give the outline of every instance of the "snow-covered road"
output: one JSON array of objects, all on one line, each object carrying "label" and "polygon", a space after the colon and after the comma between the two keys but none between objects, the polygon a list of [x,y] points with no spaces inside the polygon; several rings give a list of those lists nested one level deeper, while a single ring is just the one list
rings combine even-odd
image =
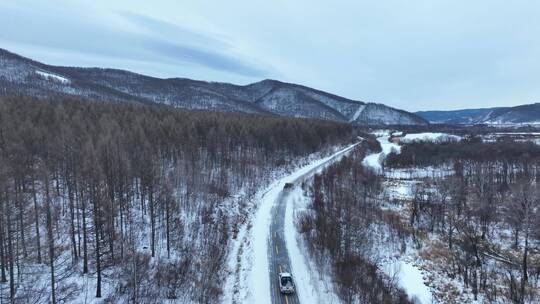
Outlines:
[{"label": "snow-covered road", "polygon": [[[258,208],[250,224],[240,231],[229,262],[229,267],[234,273],[235,280],[226,283],[224,299],[224,303],[339,303],[339,298],[334,294],[331,286],[324,286],[324,274],[314,271],[300,240],[294,224],[295,201],[302,200],[302,193],[299,184],[352,150],[357,145],[352,145],[328,157],[314,161],[290,174],[275,181],[266,190],[261,192],[258,198]],[[411,263],[398,259],[399,267],[390,267],[398,264],[390,265],[382,271],[394,272],[398,271],[399,284],[410,296],[425,304],[431,297],[430,289],[423,283],[421,271]],[[387,155],[394,151],[399,153],[400,146],[388,141],[389,133],[383,132],[376,135],[382,148],[381,152],[368,155],[363,161],[363,164],[382,174],[384,169],[382,165]],[[290,271],[294,277],[297,293],[291,297],[279,294],[277,276],[280,269],[284,271]],[[287,182],[295,185],[289,190],[283,189]]]},{"label": "snow-covered road", "polygon": [[[292,221],[292,215],[287,216],[287,212],[293,211],[284,209],[292,208],[292,204],[283,189],[286,183],[294,184],[293,189],[298,186],[306,179],[352,150],[358,144],[353,144],[339,151],[328,157],[317,160],[274,182],[266,191],[261,194],[259,206],[250,229],[239,232],[240,239],[236,245],[237,254],[230,262],[229,268],[236,270],[237,282],[229,282],[225,289],[224,302],[229,303],[282,303],[289,303],[290,298],[276,294],[277,272],[280,266],[291,271],[297,286],[297,300],[302,303],[315,303],[319,302],[316,298],[314,302],[313,295],[310,290],[317,289],[311,285],[312,277],[306,277],[306,264],[301,264],[305,257],[290,256],[289,247],[296,246],[296,242],[291,242],[283,233],[286,225],[289,230],[292,224],[285,221]],[[269,246],[275,245],[275,241],[271,237],[275,237],[280,233],[278,249]],[[294,253],[302,252],[300,248],[295,248]],[[280,262],[288,265],[274,264],[274,261]],[[297,269],[302,275],[295,275]],[[278,295],[282,298],[274,300]],[[283,208],[273,208],[281,205]],[[280,217],[280,221],[275,220]]]}]

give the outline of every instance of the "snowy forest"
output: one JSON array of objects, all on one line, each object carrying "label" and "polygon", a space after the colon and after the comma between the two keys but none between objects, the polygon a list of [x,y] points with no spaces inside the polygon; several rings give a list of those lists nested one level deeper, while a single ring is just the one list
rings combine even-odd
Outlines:
[{"label": "snowy forest", "polygon": [[[13,303],[214,303],[230,298],[242,300],[244,295],[224,283],[234,276],[240,286],[249,278],[237,278],[254,266],[242,258],[257,237],[267,238],[266,233],[248,236],[266,189],[282,190],[294,197],[288,203],[295,213],[291,240],[298,234],[299,248],[315,269],[294,279],[304,285],[318,271],[336,300],[345,303],[538,303],[540,274],[540,149],[532,133],[512,139],[495,133],[476,136],[463,133],[413,133],[367,130],[352,125],[320,120],[186,110],[165,106],[105,102],[65,97],[46,100],[11,96],[0,101],[0,302]],[[320,158],[356,143],[354,148],[299,182],[295,191],[273,182]],[[305,199],[307,208],[299,208],[293,201]],[[238,262],[231,268],[230,259]]]},{"label": "snowy forest", "polygon": [[226,113],[196,112],[158,106],[96,102],[74,98],[56,98],[52,100],[38,100],[20,97],[5,97],[0,102],[0,301],[13,303],[70,302],[84,303],[100,297],[108,302],[161,303],[167,300],[178,302],[214,303],[220,298],[228,245],[252,207],[249,202],[255,191],[271,181],[276,168],[288,170],[294,159],[298,161],[314,152],[326,150],[334,146],[352,142],[357,132],[351,125],[322,121]]},{"label": "snowy forest", "polygon": [[399,154],[393,153],[386,160],[386,166],[397,169],[416,167],[448,167],[451,173],[428,177],[413,187],[408,219],[416,246],[425,246],[421,256],[445,276],[456,279],[462,283],[465,290],[470,289],[474,300],[490,303],[535,303],[539,302],[540,272],[540,149],[537,144],[504,139],[494,142],[485,142],[479,137],[472,137],[458,142],[454,141],[438,143],[413,143],[404,145]]},{"label": "snowy forest", "polygon": [[[389,277],[381,273],[377,264],[378,257],[373,252],[375,248],[374,244],[380,236],[373,228],[385,226],[388,216],[379,206],[380,197],[382,192],[382,182],[380,177],[361,163],[368,152],[375,150],[379,147],[376,142],[356,150],[351,154],[314,177],[313,184],[305,189],[312,199],[311,209],[301,215],[299,219],[299,230],[307,240],[309,250],[321,269],[328,263],[332,268],[332,274],[336,279],[339,294],[344,303],[410,303],[406,293]],[[403,228],[396,224],[392,229],[385,230],[385,237],[399,239]]]},{"label": "snowy forest", "polygon": [[[315,176],[311,182],[304,185],[303,190],[309,201],[309,207],[297,216],[297,228],[307,245],[309,254],[321,270],[329,269],[341,301],[347,303],[538,303],[540,299],[540,200],[539,196],[540,168],[540,148],[536,143],[505,138],[495,141],[475,136],[462,138],[441,133],[422,133],[403,136],[403,132],[396,132],[397,136],[378,136],[380,145],[393,147],[384,152],[371,139],[360,148]],[[366,160],[371,155],[376,156],[374,161],[382,166],[378,170],[372,170]],[[423,289],[428,297],[420,298],[423,293],[413,294]],[[408,138],[424,139],[407,142]],[[442,140],[429,139],[438,135]],[[404,269],[392,269],[397,264]],[[410,276],[416,272],[418,277]]]}]

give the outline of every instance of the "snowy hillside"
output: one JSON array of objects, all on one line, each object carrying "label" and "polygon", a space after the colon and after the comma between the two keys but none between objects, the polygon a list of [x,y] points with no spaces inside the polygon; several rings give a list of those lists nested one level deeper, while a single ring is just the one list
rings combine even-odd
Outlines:
[{"label": "snowy hillside", "polygon": [[360,124],[409,125],[427,125],[425,120],[413,114],[383,105],[352,100],[300,85],[271,80],[265,80],[244,86],[222,83],[199,81],[182,78],[161,79],[121,70],[96,68],[56,67],[40,63],[0,49],[0,95],[23,95],[41,97],[47,97],[61,95],[72,95],[110,101],[115,101],[164,104],[188,109],[251,113],[322,119]]},{"label": "snowy hillside", "polygon": [[476,109],[457,110],[451,111],[426,111],[416,112],[416,114],[432,123],[466,124],[510,125],[540,124],[540,103],[533,103],[535,104],[530,104],[511,107]]}]

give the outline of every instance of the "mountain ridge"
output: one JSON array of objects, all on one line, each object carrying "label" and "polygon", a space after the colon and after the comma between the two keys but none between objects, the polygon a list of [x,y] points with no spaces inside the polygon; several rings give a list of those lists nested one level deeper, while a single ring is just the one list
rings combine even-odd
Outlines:
[{"label": "mountain ridge", "polygon": [[486,124],[490,125],[521,124],[540,124],[540,103],[536,103],[526,104],[510,107],[476,108],[478,109],[467,109],[443,111],[419,111],[414,113],[432,123],[441,124],[441,123],[450,124]]},{"label": "mountain ridge", "polygon": [[120,69],[90,67],[90,68],[48,65],[19,55],[0,48],[0,95],[27,95],[37,97],[51,97],[61,95],[70,95],[117,102],[158,103],[186,109],[234,112],[322,119],[357,124],[380,125],[428,125],[427,121],[417,115],[381,104],[348,99],[344,97],[298,84],[269,79],[245,85],[239,85],[222,82],[213,82],[179,77],[169,78],[159,78]]}]

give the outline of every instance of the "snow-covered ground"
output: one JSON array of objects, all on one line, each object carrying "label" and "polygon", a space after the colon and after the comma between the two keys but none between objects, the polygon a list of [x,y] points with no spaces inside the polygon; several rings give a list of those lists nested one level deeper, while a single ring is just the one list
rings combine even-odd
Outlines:
[{"label": "snow-covered ground", "polygon": [[454,171],[451,165],[444,166],[430,166],[414,168],[402,168],[387,170],[384,172],[385,178],[398,179],[409,179],[432,178],[440,178],[452,175]]},{"label": "snow-covered ground", "polygon": [[422,142],[428,142],[437,143],[451,141],[459,141],[462,139],[460,136],[444,133],[439,133],[426,132],[422,133],[407,134],[399,140],[403,143]]},{"label": "snow-covered ground", "polygon": [[394,143],[389,141],[390,136],[389,132],[384,131],[382,132],[375,133],[380,144],[382,149],[382,151],[378,153],[374,153],[369,155],[364,158],[363,163],[366,167],[370,167],[377,172],[382,173],[382,166],[383,162],[387,155],[393,152],[400,153],[400,146]]},{"label": "snow-covered ground", "polygon": [[531,142],[540,145],[540,132],[495,132],[497,133],[492,133],[481,135],[481,137],[483,142],[496,142],[502,139],[508,138],[514,141],[519,142]]},{"label": "snow-covered ground", "polygon": [[[411,253],[406,255],[402,255],[383,264],[381,270],[391,277],[396,279],[396,283],[403,288],[411,299],[419,303],[424,304],[432,303],[432,295],[430,289],[425,283],[424,278],[420,269],[409,261],[410,257],[414,257],[416,253]],[[377,172],[385,176],[385,173],[381,165],[384,161],[385,157],[393,151],[400,152],[400,146],[389,141],[390,137],[390,132],[379,132],[375,134],[382,148],[382,152],[368,155],[363,160],[364,165],[372,168]],[[402,184],[395,190],[396,194],[405,197],[410,196],[410,189],[414,183]],[[381,248],[381,252],[389,251],[389,255],[391,250],[385,250],[385,248]]]},{"label": "snow-covered ground", "polygon": [[[229,275],[225,284],[223,300],[224,303],[271,303],[270,281],[268,275],[269,271],[268,252],[268,238],[271,219],[271,211],[285,183],[290,183],[308,174],[314,174],[318,168],[322,168],[326,163],[330,163],[354,148],[355,144],[336,152],[332,155],[321,159],[314,160],[310,163],[287,175],[276,180],[267,188],[259,192],[255,197],[259,202],[257,210],[252,221],[243,227],[239,233],[237,239],[232,246],[231,254],[228,261]],[[301,276],[295,276],[297,284],[301,286],[298,295],[302,303],[310,303],[313,295],[308,291],[315,288],[311,284],[311,279],[303,280]],[[301,256],[290,256],[292,270],[303,272],[308,266],[300,262]],[[286,248],[289,248],[289,240]]]},{"label": "snow-covered ground", "polygon": [[432,303],[433,298],[429,287],[424,284],[424,275],[418,267],[412,263],[403,259],[399,259],[388,263],[383,266],[383,271],[391,277],[396,276],[398,285],[402,287],[407,293],[411,300],[424,304],[428,304]]}]

